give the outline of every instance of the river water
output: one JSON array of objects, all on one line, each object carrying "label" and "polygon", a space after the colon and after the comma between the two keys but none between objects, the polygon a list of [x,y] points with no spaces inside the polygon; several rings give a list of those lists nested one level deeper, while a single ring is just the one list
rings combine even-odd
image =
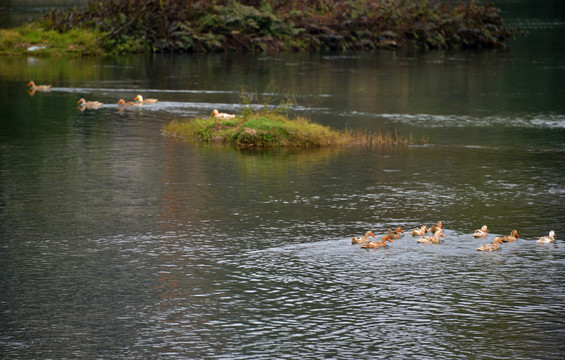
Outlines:
[{"label": "river water", "polygon": [[[376,52],[372,53],[251,55],[166,55],[84,59],[0,57],[0,358],[170,358],[269,359],[277,358],[410,359],[556,359],[565,357],[565,180],[565,69],[564,18],[553,7],[532,15],[524,2],[507,2],[514,6],[508,19],[528,32],[502,51]],[[333,128],[391,132],[413,137],[413,144],[387,147],[293,150],[245,150],[184,142],[161,135],[161,127],[171,120],[206,115],[213,109],[237,113],[242,92],[252,96],[253,103],[272,103],[290,97],[296,102],[291,111]],[[406,230],[442,220],[446,236],[439,245],[418,244],[409,233],[384,249],[366,250],[350,244],[351,238],[371,229],[380,238],[388,228],[399,226]],[[521,238],[492,253],[477,252],[475,248],[517,228]],[[115,104],[119,98],[133,99],[138,94],[159,98],[158,104],[120,111]],[[52,92],[28,95],[25,84],[30,80],[53,84]],[[79,97],[105,102],[101,109],[81,111],[75,107]],[[534,240],[554,229],[557,243],[541,245]],[[470,234],[485,223],[491,232],[485,239],[474,239]]]}]

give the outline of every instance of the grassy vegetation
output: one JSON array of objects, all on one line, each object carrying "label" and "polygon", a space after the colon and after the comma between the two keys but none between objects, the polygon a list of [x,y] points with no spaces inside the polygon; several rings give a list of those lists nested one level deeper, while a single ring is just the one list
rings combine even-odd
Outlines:
[{"label": "grassy vegetation", "polygon": [[390,134],[374,134],[364,131],[353,131],[349,130],[341,131],[334,130],[328,127],[313,123],[303,117],[292,119],[285,115],[275,111],[262,110],[255,112],[245,112],[240,116],[229,119],[217,119],[213,117],[184,120],[175,120],[165,125],[163,131],[165,135],[177,137],[193,141],[228,144],[245,147],[312,147],[335,146],[365,146],[403,144],[411,143],[412,139]]},{"label": "grassy vegetation", "polygon": [[37,24],[31,24],[13,29],[0,29],[0,55],[18,55],[32,53],[42,55],[61,55],[65,54],[86,55],[95,55],[100,54],[102,50],[99,44],[99,32],[77,28],[62,33],[55,30],[46,30]]},{"label": "grassy vegetation", "polygon": [[[42,53],[115,54],[149,52],[193,52],[246,51],[250,52],[364,50],[384,48],[488,48],[503,47],[513,36],[514,30],[505,27],[500,16],[500,10],[493,5],[475,0],[322,0],[282,0],[193,0],[181,1],[159,0],[89,0],[84,9],[53,10],[44,16],[38,25],[3,31],[0,42],[0,53],[25,53],[29,45],[48,46]],[[32,32],[44,32],[41,36]]]}]

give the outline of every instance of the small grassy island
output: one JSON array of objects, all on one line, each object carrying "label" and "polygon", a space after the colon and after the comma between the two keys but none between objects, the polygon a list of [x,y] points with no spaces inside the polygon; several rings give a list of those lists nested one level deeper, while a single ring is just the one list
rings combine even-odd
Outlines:
[{"label": "small grassy island", "polygon": [[14,29],[0,30],[0,54],[9,55],[33,53],[47,55],[67,53],[85,55],[163,52],[222,52],[337,51],[406,48],[428,49],[469,48],[493,48],[504,47],[515,31],[504,26],[499,9],[492,4],[473,0],[353,0],[349,1],[327,0],[280,1],[268,0],[200,0],[179,1],[159,0],[90,0],[83,9],[54,10],[44,15],[40,21]]},{"label": "small grassy island", "polygon": [[303,117],[292,119],[285,115],[274,111],[264,111],[246,112],[233,118],[221,119],[212,116],[205,118],[200,118],[184,120],[175,120],[165,125],[163,131],[165,135],[186,139],[190,141],[199,141],[213,143],[230,144],[243,147],[311,147],[334,146],[346,146],[359,145],[364,146],[406,144],[413,142],[411,138],[401,137],[388,133],[384,135],[380,133],[374,134],[368,132],[347,130],[337,131],[325,126],[313,123]]}]

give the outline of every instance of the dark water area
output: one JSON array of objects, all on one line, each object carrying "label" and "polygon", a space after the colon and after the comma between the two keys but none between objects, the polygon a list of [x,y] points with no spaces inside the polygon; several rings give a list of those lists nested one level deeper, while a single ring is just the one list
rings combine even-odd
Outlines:
[{"label": "dark water area", "polygon": [[[0,57],[0,359],[78,358],[235,359],[312,358],[367,359],[409,358],[414,359],[490,358],[503,359],[559,359],[565,357],[565,179],[565,54],[561,40],[565,29],[561,2],[508,2],[507,20],[528,32],[504,50],[265,55],[261,54],[164,55],[85,59]],[[415,139],[412,145],[363,148],[246,150],[185,142],[164,136],[161,129],[168,121],[206,115],[213,110],[238,113],[242,90],[257,104],[292,97],[296,104],[290,110],[327,126],[397,133]],[[409,233],[382,249],[364,250],[350,240],[370,229],[379,237],[398,225]],[[407,230],[443,221],[445,237],[440,244],[419,244]],[[476,248],[516,228],[521,238],[492,253],[477,252]],[[120,97],[131,100],[138,94],[159,99],[157,104],[121,110],[115,105]],[[51,92],[28,95],[26,85],[29,80],[53,85]],[[81,111],[75,105],[80,97],[106,103],[101,109]],[[557,243],[540,245],[535,240],[554,229]],[[475,239],[470,234],[484,224],[490,229],[486,238]]]}]

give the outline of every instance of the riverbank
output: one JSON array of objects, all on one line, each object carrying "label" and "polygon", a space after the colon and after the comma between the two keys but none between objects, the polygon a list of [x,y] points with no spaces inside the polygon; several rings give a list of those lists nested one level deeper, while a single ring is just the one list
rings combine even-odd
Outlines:
[{"label": "riverbank", "polygon": [[[195,1],[188,4],[164,3],[158,0],[128,1],[118,2],[104,0],[88,2],[84,9],[52,10],[38,22],[26,27],[2,31],[0,35],[0,54],[26,53],[31,46],[39,47],[35,51],[41,54],[49,54],[53,48],[79,54],[113,54],[163,52],[235,52],[324,51],[389,49],[400,48],[434,49],[461,48],[493,48],[504,47],[515,31],[504,26],[499,9],[489,3],[484,4],[474,1],[455,3],[448,1],[435,2],[406,0],[388,1],[382,0],[369,2],[360,0],[345,2],[328,0],[324,2],[304,1],[299,4],[270,1]],[[78,49],[64,41],[73,31],[82,33],[84,38],[95,38],[94,43]],[[32,37],[32,32],[46,32],[50,36]]]},{"label": "riverbank", "polygon": [[82,29],[73,29],[62,33],[55,30],[47,30],[39,26],[39,24],[30,24],[25,26],[12,29],[0,29],[0,55],[17,55],[36,54],[45,56],[75,55],[79,56],[98,55],[106,53],[102,48],[99,41],[101,35],[98,31],[94,31]]}]

